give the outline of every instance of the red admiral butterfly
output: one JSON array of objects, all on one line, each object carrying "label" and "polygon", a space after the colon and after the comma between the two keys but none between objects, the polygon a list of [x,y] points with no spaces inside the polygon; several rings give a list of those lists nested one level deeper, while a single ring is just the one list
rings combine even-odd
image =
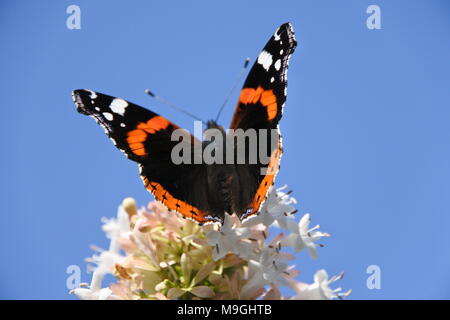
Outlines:
[{"label": "red admiral butterfly", "polygon": [[[200,224],[215,222],[223,223],[224,213],[236,213],[241,220],[258,213],[278,172],[282,149],[281,137],[277,137],[277,143],[269,149],[269,163],[239,164],[174,164],[171,158],[172,148],[180,142],[171,140],[173,132],[179,127],[162,116],[127,101],[89,90],[74,90],[73,96],[78,112],[92,117],[104,128],[106,133],[117,147],[126,154],[128,158],[138,163],[140,168],[140,174],[146,188],[162,203],[169,209],[180,213],[183,217],[191,219]],[[229,129],[268,129],[277,129],[286,100],[287,88],[287,72],[289,59],[297,44],[292,26],[288,22],[279,27],[263,49],[252,67],[241,91],[238,103]],[[225,136],[224,130],[214,121],[209,121],[206,127],[220,129]],[[204,149],[209,143],[202,143],[190,135],[190,144],[200,143]],[[269,174],[261,174],[261,168],[266,166]],[[259,136],[257,144],[264,143]]]}]

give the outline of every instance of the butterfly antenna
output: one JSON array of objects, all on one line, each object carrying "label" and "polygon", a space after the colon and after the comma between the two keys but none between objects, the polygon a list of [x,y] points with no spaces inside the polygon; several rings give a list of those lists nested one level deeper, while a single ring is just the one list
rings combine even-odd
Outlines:
[{"label": "butterfly antenna", "polygon": [[161,97],[156,95],[151,91],[148,89],[146,89],[145,92],[147,94],[151,97],[174,109],[187,115],[193,118],[198,121],[200,121],[204,124],[206,125],[206,122],[194,115],[187,111],[168,101]]},{"label": "butterfly antenna", "polygon": [[248,66],[250,61],[250,59],[248,56],[245,60],[244,64],[240,71],[238,76],[235,81],[229,93],[224,102],[219,110],[215,120],[216,124],[223,110],[234,91],[240,80],[244,72]]}]

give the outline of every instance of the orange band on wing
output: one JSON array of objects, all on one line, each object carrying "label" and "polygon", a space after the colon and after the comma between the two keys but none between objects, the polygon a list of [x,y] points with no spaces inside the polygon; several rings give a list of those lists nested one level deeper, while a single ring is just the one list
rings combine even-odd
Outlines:
[{"label": "orange band on wing", "polygon": [[136,129],[132,130],[127,133],[127,142],[130,148],[133,153],[139,156],[143,156],[147,155],[144,144],[147,138],[148,134],[153,134],[158,131],[166,129],[170,125],[177,127],[161,116],[157,116],[152,118],[146,122],[142,122],[137,125]]},{"label": "orange band on wing", "polygon": [[196,221],[197,223],[202,224],[209,222],[218,222],[214,220],[209,218],[208,212],[199,209],[181,200],[177,199],[170,194],[162,185],[156,182],[150,181],[145,177],[143,176],[141,177],[146,188],[149,191],[154,195],[155,199],[159,201],[166,206],[169,210],[173,210],[181,214],[183,217],[191,219]]},{"label": "orange band on wing", "polygon": [[139,123],[137,127],[138,129],[143,130],[151,134],[156,132],[157,131],[165,129],[171,124],[169,121],[164,118],[160,116],[157,116],[152,118],[146,122]]},{"label": "orange band on wing", "polygon": [[272,90],[265,90],[259,85],[257,89],[251,88],[245,88],[241,90],[239,101],[244,104],[248,104],[250,103],[255,104],[259,101],[266,109],[267,114],[270,121],[276,117],[277,113],[277,100],[275,95]]},{"label": "orange band on wing", "polygon": [[277,149],[273,150],[271,156],[269,164],[267,168],[266,174],[260,184],[252,201],[247,210],[246,217],[253,215],[258,213],[262,204],[266,197],[269,189],[273,185],[276,175],[279,170],[279,164],[281,157],[282,152],[281,141],[279,141]]}]

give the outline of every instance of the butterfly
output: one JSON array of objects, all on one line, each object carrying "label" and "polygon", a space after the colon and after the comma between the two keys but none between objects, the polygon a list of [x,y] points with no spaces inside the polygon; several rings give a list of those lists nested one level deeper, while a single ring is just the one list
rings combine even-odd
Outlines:
[{"label": "butterfly", "polygon": [[[279,170],[279,164],[282,153],[282,139],[278,134],[275,144],[268,144],[264,134],[273,136],[272,131],[279,132],[279,124],[286,101],[287,89],[287,73],[289,60],[297,45],[294,32],[290,23],[285,23],[278,27],[258,56],[248,74],[240,93],[238,102],[229,129],[255,130],[264,133],[257,136],[256,146],[267,146],[267,161],[258,160],[252,163],[181,163],[174,163],[171,152],[180,142],[171,138],[173,134],[182,129],[171,121],[149,110],[125,100],[90,90],[82,89],[73,91],[72,95],[78,112],[93,118],[100,124],[114,144],[131,160],[138,164],[141,178],[147,190],[151,192],[156,199],[172,211],[178,212],[184,218],[191,219],[199,224],[216,223],[223,224],[225,215],[235,213],[243,221],[259,212]],[[214,141],[200,141],[188,133],[187,143],[205,150]],[[206,130],[216,129],[225,136],[230,135],[214,121],[208,121]],[[249,146],[245,146],[245,151],[249,152]],[[250,159],[248,154],[245,159]]]}]

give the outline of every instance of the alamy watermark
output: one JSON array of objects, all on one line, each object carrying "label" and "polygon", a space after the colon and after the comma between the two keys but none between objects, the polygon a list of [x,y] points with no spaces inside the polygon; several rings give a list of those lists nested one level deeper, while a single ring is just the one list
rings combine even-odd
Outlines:
[{"label": "alamy watermark", "polygon": [[69,265],[66,270],[66,272],[68,275],[66,281],[66,285],[67,289],[72,290],[80,287],[81,281],[81,268],[77,265]]},{"label": "alamy watermark", "polygon": [[376,289],[381,289],[381,268],[377,265],[369,265],[366,270],[366,273],[371,275],[366,279],[366,284],[367,288],[371,290]]},{"label": "alamy watermark", "polygon": [[66,12],[69,15],[66,20],[66,25],[69,30],[80,29],[81,29],[81,10],[79,6],[77,5],[71,5],[67,7]]},{"label": "alamy watermark", "polygon": [[[172,132],[171,140],[178,142],[172,149],[171,154],[171,162],[177,165],[186,164],[205,164],[209,165],[218,164],[259,164],[266,166],[270,164],[271,160],[279,157],[279,134],[278,129],[255,129],[251,128],[246,130],[240,129],[229,129],[225,132],[219,127],[210,127],[203,132],[203,142],[197,139],[192,140],[192,136],[184,129],[177,129]],[[202,132],[202,121],[194,121],[194,136]],[[263,168],[261,174],[273,174]]]},{"label": "alamy watermark", "polygon": [[366,25],[369,30],[373,30],[375,29],[377,30],[381,29],[381,10],[379,6],[377,5],[369,5],[366,10],[366,13],[371,15],[367,18],[366,23]]}]

